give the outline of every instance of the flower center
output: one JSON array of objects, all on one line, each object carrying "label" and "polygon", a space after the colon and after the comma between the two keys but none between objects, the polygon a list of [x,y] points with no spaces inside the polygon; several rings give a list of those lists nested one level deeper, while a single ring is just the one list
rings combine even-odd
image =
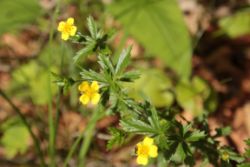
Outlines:
[{"label": "flower center", "polygon": [[149,152],[149,147],[145,145],[144,145],[138,148],[138,155],[141,155],[148,156]]},{"label": "flower center", "polygon": [[90,97],[92,97],[94,93],[95,95],[96,91],[92,89],[90,89],[84,92],[84,93],[88,95]]},{"label": "flower center", "polygon": [[66,23],[64,27],[64,32],[68,33],[72,32],[71,31],[72,26],[71,25]]}]

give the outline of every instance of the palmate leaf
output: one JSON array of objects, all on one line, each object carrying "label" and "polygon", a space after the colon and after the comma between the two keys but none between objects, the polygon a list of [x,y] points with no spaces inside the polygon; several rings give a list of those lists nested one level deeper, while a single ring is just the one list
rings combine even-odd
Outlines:
[{"label": "palmate leaf", "polygon": [[108,10],[117,20],[121,22],[127,32],[135,38],[144,46],[146,50],[155,55],[158,56],[181,77],[189,77],[191,70],[191,54],[192,50],[191,45],[191,41],[187,29],[183,20],[182,14],[178,6],[177,1],[173,0],[121,0],[119,1],[115,1],[108,6]]},{"label": "palmate leaf", "polygon": [[136,119],[133,118],[131,119],[122,120],[121,119],[120,124],[124,131],[129,132],[141,134],[148,135],[154,135],[158,133],[157,130],[153,129],[149,124],[146,124],[146,123]]}]

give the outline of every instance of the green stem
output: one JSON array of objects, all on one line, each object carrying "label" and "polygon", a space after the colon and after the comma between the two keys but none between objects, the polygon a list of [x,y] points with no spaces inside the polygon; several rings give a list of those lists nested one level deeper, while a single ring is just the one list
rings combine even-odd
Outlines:
[{"label": "green stem", "polygon": [[70,149],[69,153],[68,153],[63,165],[63,167],[67,167],[67,165],[69,161],[74,153],[78,145],[82,139],[84,135],[84,133],[81,133],[78,137],[77,139],[73,144]]},{"label": "green stem", "polygon": [[[48,68],[48,77],[47,81],[48,81],[47,85],[48,89],[47,88],[48,94],[48,108],[49,112],[48,116],[49,124],[49,151],[50,163],[50,167],[54,167],[56,166],[55,159],[56,150],[55,149],[55,133],[56,133],[54,120],[53,119],[52,101],[51,78],[51,74],[50,70],[52,59],[52,55],[51,51],[49,55]],[[50,48],[52,46],[53,36],[54,31],[55,27],[56,18],[58,17],[60,0],[58,0],[57,3],[56,8],[53,14],[51,23],[52,23],[49,36],[49,44]]]},{"label": "green stem", "polygon": [[16,108],[16,106],[6,94],[0,89],[0,94],[10,105],[20,118],[21,120],[28,130],[30,135],[31,135],[33,141],[35,146],[36,151],[39,157],[41,164],[40,166],[43,167],[47,166],[45,164],[45,163],[42,151],[40,147],[40,143],[39,141],[33,132],[31,127],[30,125],[23,114],[21,112],[17,106]]},{"label": "green stem", "polygon": [[91,139],[93,138],[95,127],[98,120],[104,116],[105,112],[100,112],[102,111],[102,107],[100,104],[99,106],[95,112],[93,114],[91,118],[87,128],[86,129],[85,133],[85,137],[80,149],[79,157],[79,163],[78,167],[82,167],[85,166],[85,161],[86,155],[88,151],[89,147],[91,143]]},{"label": "green stem", "polygon": [[[93,135],[90,134],[91,130],[93,132],[97,121],[103,117],[105,113],[104,112],[100,113],[100,111],[103,109],[100,107],[96,109],[92,115],[92,116],[88,125],[86,128],[85,132],[81,133],[73,144],[68,153],[63,165],[63,167],[67,167],[69,161],[73,155],[77,148],[77,147],[84,136],[85,134],[86,136],[81,148],[85,145],[84,147],[88,147],[83,149],[85,150],[80,152],[83,152],[79,154],[85,156],[87,151],[90,144],[90,141]],[[85,143],[86,143],[88,144],[84,144]],[[80,155],[79,157],[81,157]]]}]

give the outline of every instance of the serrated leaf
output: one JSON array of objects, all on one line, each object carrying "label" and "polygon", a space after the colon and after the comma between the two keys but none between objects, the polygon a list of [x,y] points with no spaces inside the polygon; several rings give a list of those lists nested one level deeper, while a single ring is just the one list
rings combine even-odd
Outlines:
[{"label": "serrated leaf", "polygon": [[132,119],[122,120],[121,119],[120,124],[124,131],[132,133],[144,134],[153,135],[157,133],[157,130],[153,129],[150,125],[143,122],[139,120],[137,120],[133,118]]},{"label": "serrated leaf", "polygon": [[127,66],[129,62],[130,58],[130,54],[132,47],[133,46],[129,46],[129,47],[123,50],[118,60],[115,71],[116,75],[119,75],[122,71],[123,73],[123,71]]},{"label": "serrated leaf", "polygon": [[101,74],[94,71],[90,69],[91,70],[88,70],[82,69],[80,73],[82,79],[90,81],[94,81],[103,82],[105,83],[106,82],[105,78]]},{"label": "serrated leaf", "polygon": [[98,62],[104,71],[111,72],[111,74],[114,74],[114,68],[112,63],[109,57],[105,55],[99,55],[98,57],[99,61]]},{"label": "serrated leaf", "polygon": [[80,61],[78,60],[82,58],[83,58],[93,53],[94,51],[95,45],[96,47],[96,42],[94,41],[90,41],[92,42],[88,42],[87,44],[83,49],[79,50],[73,58],[74,62]]},{"label": "serrated leaf", "polygon": [[92,16],[89,16],[87,19],[87,23],[89,31],[90,31],[91,35],[92,38],[97,39],[97,37],[98,29],[96,24]]}]

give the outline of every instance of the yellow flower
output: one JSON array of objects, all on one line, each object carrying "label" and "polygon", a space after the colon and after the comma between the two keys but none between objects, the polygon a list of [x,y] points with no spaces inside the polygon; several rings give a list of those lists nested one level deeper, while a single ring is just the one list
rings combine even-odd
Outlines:
[{"label": "yellow flower", "polygon": [[78,27],[74,26],[74,18],[68,18],[66,22],[62,21],[59,23],[57,28],[60,33],[61,31],[61,38],[64,40],[68,40],[70,36],[74,36],[76,34],[77,28]]},{"label": "yellow flower", "polygon": [[228,161],[229,157],[229,155],[226,151],[222,153],[221,157],[224,161]]},{"label": "yellow flower", "polygon": [[148,161],[149,156],[150,157],[154,158],[158,156],[158,147],[152,143],[155,141],[151,138],[147,137],[145,137],[143,141],[137,144],[137,151],[136,153],[138,157],[137,158],[137,163],[141,165],[147,165]]},{"label": "yellow flower", "polygon": [[79,90],[82,94],[79,99],[81,103],[85,105],[89,103],[93,103],[91,104],[95,105],[99,102],[100,98],[100,94],[98,93],[99,91],[99,85],[97,81],[93,81],[91,84],[91,85],[86,81],[85,81],[81,83],[78,88]]}]

